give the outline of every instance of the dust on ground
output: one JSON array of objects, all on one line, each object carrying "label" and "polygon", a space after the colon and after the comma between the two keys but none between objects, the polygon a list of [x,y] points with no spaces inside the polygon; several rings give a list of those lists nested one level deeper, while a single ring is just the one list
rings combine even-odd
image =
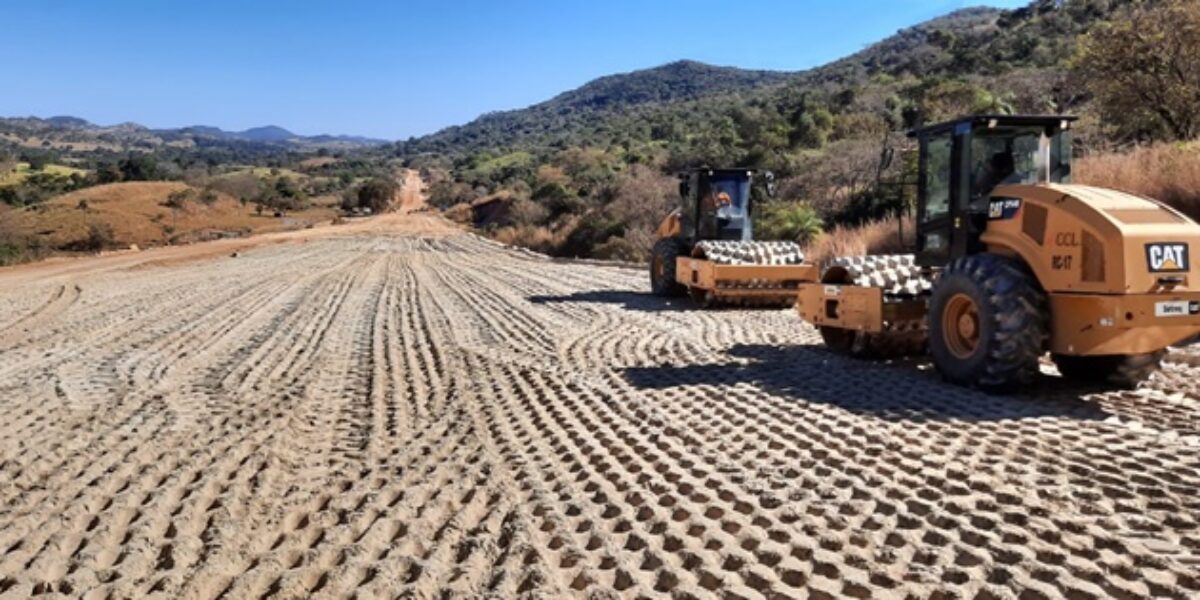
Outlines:
[{"label": "dust on ground", "polygon": [[759,597],[1194,597],[1200,593],[1200,402],[1196,369],[1173,362],[1141,392],[1079,390],[1049,373],[1023,396],[995,397],[943,384],[923,361],[877,364],[832,356],[792,311],[697,311],[649,296],[642,271],[550,260],[460,232],[432,215],[388,216],[325,229],[9,270],[0,275],[0,596],[245,598],[326,596]]}]

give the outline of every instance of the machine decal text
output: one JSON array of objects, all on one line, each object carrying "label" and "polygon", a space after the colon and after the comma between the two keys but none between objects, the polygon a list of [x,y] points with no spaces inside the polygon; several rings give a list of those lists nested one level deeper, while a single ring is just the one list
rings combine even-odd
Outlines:
[{"label": "machine decal text", "polygon": [[1189,267],[1188,260],[1188,244],[1177,242],[1146,243],[1146,255],[1149,272],[1178,272],[1187,271]]},{"label": "machine decal text", "polygon": [[1164,301],[1155,303],[1155,317],[1174,317],[1187,316],[1190,311],[1189,301]]}]

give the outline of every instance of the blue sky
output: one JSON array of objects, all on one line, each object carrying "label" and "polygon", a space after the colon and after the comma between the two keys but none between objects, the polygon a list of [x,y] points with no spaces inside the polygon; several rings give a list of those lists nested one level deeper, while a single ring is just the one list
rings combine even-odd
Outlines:
[{"label": "blue sky", "polygon": [[162,1],[140,0],[78,2],[6,0],[0,6],[0,72],[6,88],[0,95],[0,116],[74,115],[107,125],[130,120],[156,128],[206,124],[234,130],[273,123],[303,134],[339,133],[398,139],[465,122],[484,112],[528,106],[603,75],[649,67],[683,58],[748,68],[802,70],[849,54],[902,28],[965,6],[984,4],[1010,8],[1027,3],[1023,0],[842,0],[837,2],[668,0],[444,1]]}]

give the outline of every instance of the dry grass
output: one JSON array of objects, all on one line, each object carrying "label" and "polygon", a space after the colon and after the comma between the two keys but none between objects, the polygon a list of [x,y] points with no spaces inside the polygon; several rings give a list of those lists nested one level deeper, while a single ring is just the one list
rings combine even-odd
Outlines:
[{"label": "dry grass", "polygon": [[904,218],[902,232],[900,220],[896,216],[854,227],[837,227],[819,236],[805,248],[805,255],[808,260],[819,263],[836,256],[847,256],[871,254],[890,254],[911,252],[915,224],[912,218]]},{"label": "dry grass", "polygon": [[339,159],[331,156],[326,156],[324,157],[316,157],[303,160],[299,163],[299,167],[303,170],[314,169],[333,164],[339,162]]},{"label": "dry grass", "polygon": [[1089,156],[1076,160],[1073,171],[1073,180],[1077,183],[1119,190],[1162,201],[1182,211],[1195,219],[1200,219],[1200,143],[1185,144],[1167,144],[1139,147],[1127,152]]},{"label": "dry grass", "polygon": [[[220,237],[236,236],[302,228],[331,220],[336,211],[328,207],[317,207],[287,214],[284,218],[256,214],[252,205],[244,205],[224,194],[218,194],[217,200],[209,205],[189,200],[183,209],[170,209],[163,204],[171,193],[188,189],[188,185],[178,182],[128,182],[92,187],[63,195],[37,206],[4,213],[10,233],[34,237],[47,247],[61,248],[85,238],[93,225],[110,226],[113,232],[113,245],[146,247],[171,243],[184,243]],[[81,208],[81,200],[86,200],[86,208]]]},{"label": "dry grass", "polygon": [[520,225],[516,226],[508,226],[497,229],[493,235],[494,239],[505,244],[527,248],[539,252],[549,254],[562,243],[562,236],[543,226]]},{"label": "dry grass", "polygon": [[470,203],[459,203],[443,211],[443,216],[455,222],[465,224],[471,224],[473,220],[473,212]]}]

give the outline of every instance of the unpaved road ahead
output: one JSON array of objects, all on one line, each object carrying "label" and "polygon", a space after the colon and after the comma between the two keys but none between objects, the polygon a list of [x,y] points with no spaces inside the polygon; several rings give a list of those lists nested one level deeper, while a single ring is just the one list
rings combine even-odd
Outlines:
[{"label": "unpaved road ahead", "polygon": [[512,596],[841,597],[1196,597],[1200,590],[1200,411],[1198,371],[1174,364],[1144,392],[1082,394],[1049,375],[1029,397],[996,398],[944,385],[924,363],[872,364],[831,356],[791,311],[690,311],[649,298],[641,271],[545,260],[440,227],[426,216],[415,227],[364,227],[202,260],[22,272],[20,283],[0,286],[0,598],[52,593],[70,596],[215,598]]}]

